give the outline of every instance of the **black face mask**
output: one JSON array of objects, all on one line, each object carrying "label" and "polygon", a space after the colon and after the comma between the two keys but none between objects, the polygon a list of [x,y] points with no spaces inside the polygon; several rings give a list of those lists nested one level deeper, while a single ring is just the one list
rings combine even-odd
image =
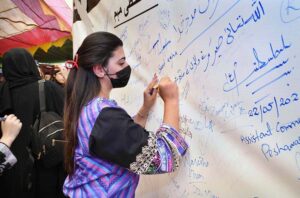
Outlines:
[{"label": "black face mask", "polygon": [[113,89],[114,88],[118,88],[125,87],[127,84],[130,78],[131,72],[131,68],[129,65],[123,69],[119,71],[114,74],[108,74],[106,73],[107,76],[114,75],[118,76],[117,77],[117,79],[114,79],[109,77],[110,80],[112,84]]}]

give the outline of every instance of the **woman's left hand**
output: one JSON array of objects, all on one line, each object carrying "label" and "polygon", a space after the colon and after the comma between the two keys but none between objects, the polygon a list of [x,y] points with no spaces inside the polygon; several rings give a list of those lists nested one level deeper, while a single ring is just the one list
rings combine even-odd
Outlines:
[{"label": "woman's left hand", "polygon": [[143,108],[144,108],[149,111],[155,103],[157,96],[158,91],[157,88],[153,88],[154,86],[158,84],[158,78],[156,74],[154,74],[154,76],[151,81],[148,85],[144,92],[144,101]]}]

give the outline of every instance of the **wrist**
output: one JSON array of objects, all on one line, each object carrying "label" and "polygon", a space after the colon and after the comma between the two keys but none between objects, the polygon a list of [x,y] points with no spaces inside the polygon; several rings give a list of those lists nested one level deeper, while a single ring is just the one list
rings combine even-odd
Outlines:
[{"label": "wrist", "polygon": [[138,112],[137,114],[142,118],[147,118],[149,113],[149,108],[143,106]]},{"label": "wrist", "polygon": [[149,112],[151,108],[151,105],[150,107],[144,104],[143,104],[140,110],[142,110],[144,112]]},{"label": "wrist", "polygon": [[163,103],[166,105],[179,105],[179,99],[170,99],[168,100],[167,100]]},{"label": "wrist", "polygon": [[143,105],[140,109],[139,111],[144,114],[148,114],[151,108],[152,107],[149,107],[145,105]]},{"label": "wrist", "polygon": [[11,147],[12,142],[13,144],[13,139],[5,137],[2,137],[0,140],[0,142],[4,143],[6,146]]}]

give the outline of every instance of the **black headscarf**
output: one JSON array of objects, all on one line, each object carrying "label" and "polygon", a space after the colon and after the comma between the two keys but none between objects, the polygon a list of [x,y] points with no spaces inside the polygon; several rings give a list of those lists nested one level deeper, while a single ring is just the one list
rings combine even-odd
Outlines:
[{"label": "black headscarf", "polygon": [[9,88],[13,88],[17,87],[37,81],[40,79],[39,72],[36,64],[33,57],[32,56],[28,51],[22,48],[14,48],[4,54],[3,59],[3,74],[7,82],[8,82]]},{"label": "black headscarf", "polygon": [[[14,48],[4,54],[3,59],[3,68],[2,68],[4,76],[7,82],[0,84],[0,115],[2,116],[5,114],[15,113],[13,111],[11,93],[12,89],[32,83],[38,81],[40,78],[38,69],[33,57],[28,51],[22,48]],[[19,95],[21,98],[25,94],[31,94],[29,93],[25,93],[24,89],[20,89],[21,93]]]}]

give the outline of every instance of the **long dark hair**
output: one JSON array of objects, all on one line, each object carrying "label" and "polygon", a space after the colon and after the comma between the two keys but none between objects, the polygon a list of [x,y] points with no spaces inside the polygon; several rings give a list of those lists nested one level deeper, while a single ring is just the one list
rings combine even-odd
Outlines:
[{"label": "long dark hair", "polygon": [[77,63],[78,65],[78,69],[74,68],[70,71],[65,88],[66,92],[64,115],[65,137],[67,143],[65,146],[65,167],[67,172],[72,175],[74,171],[74,159],[75,149],[78,143],[77,134],[77,129],[78,121],[82,108],[91,100],[99,94],[101,87],[98,77],[93,73],[93,66],[99,64],[106,68],[109,59],[117,48],[123,45],[122,41],[115,35],[107,32],[96,32],[86,37],[77,52],[78,59]]}]

